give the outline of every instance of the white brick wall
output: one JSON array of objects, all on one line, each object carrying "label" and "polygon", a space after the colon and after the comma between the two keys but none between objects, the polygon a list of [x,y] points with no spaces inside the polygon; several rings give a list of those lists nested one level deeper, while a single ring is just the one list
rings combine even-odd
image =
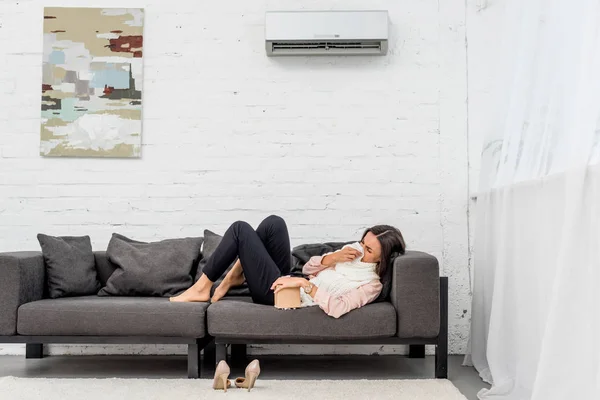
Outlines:
[{"label": "white brick wall", "polygon": [[[204,228],[222,231],[233,221],[241,218],[255,225],[271,212],[288,220],[293,245],[307,242],[355,238],[369,225],[388,222],[402,229],[410,248],[429,252],[439,258],[445,275],[450,276],[450,350],[455,353],[465,352],[470,304],[467,219],[468,198],[465,15],[464,1],[352,0],[198,2],[193,0],[129,1],[127,7],[145,7],[143,145],[141,160],[40,158],[39,133],[43,5],[56,6],[56,2],[38,0],[2,0],[0,12],[0,251],[38,249],[37,232],[61,235],[90,235],[95,249],[105,249],[112,232],[118,232],[143,241],[202,234]],[[386,57],[290,58],[266,58],[264,48],[264,11],[281,9],[388,9],[391,16],[390,54]],[[53,352],[171,352],[171,347],[85,347],[53,347]],[[347,351],[393,353],[404,350],[395,346],[365,347]],[[100,2],[64,0],[60,6],[98,6]],[[0,345],[0,354],[22,352],[20,347]],[[106,1],[101,6],[124,6],[124,2]],[[311,351],[295,346],[284,351]]]}]

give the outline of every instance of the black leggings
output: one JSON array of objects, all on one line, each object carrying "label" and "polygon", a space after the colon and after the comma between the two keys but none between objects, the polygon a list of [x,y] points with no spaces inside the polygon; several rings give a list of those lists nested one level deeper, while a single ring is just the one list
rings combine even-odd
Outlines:
[{"label": "black leggings", "polygon": [[263,220],[255,231],[248,223],[241,221],[234,222],[226,231],[219,245],[213,254],[208,260],[203,272],[211,282],[215,282],[235,260],[239,257],[252,299],[256,303],[270,305],[274,305],[274,292],[270,289],[273,283],[277,278],[290,274],[291,264],[291,255],[289,235],[285,221],[280,217],[272,215]]}]

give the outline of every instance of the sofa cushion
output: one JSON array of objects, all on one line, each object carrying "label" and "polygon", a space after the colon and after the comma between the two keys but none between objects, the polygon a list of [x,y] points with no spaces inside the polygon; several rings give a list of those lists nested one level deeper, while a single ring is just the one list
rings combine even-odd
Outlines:
[{"label": "sofa cushion", "polygon": [[24,304],[18,308],[17,330],[19,335],[71,335],[94,336],[147,336],[204,337],[206,332],[205,317],[209,302],[188,303],[174,303],[165,298],[147,297],[108,297],[86,296],[55,299],[45,299]]},{"label": "sofa cushion", "polygon": [[100,288],[96,273],[94,256],[89,235],[80,237],[68,236],[56,237],[38,233],[37,238],[41,247],[47,274],[47,290],[50,298],[96,294]]},{"label": "sofa cushion", "polygon": [[288,339],[292,340],[307,339],[319,340],[332,339],[361,339],[391,337],[396,334],[396,312],[393,306],[387,302],[369,304],[361,308],[352,311],[337,319],[328,316],[318,307],[308,307],[291,310],[279,310],[272,306],[256,304],[246,297],[225,298],[209,306],[207,314],[208,330],[210,335],[221,338],[274,339]]},{"label": "sofa cushion", "polygon": [[[207,261],[212,255],[222,240],[222,236],[215,233],[209,230],[204,230],[204,242],[202,248],[202,258],[199,263],[198,266],[194,281],[196,281],[201,277],[203,269],[206,265]],[[243,285],[231,288],[228,292],[226,296],[249,296],[250,293],[246,282]],[[222,281],[224,277],[231,269],[236,262],[230,264],[226,270],[218,280],[216,281],[211,290],[211,297],[214,293],[214,291]]]},{"label": "sofa cushion", "polygon": [[106,286],[99,291],[98,296],[171,296],[179,293],[190,287],[193,282],[191,274],[192,269],[197,265],[201,257],[200,249],[203,241],[201,237],[192,238],[170,239],[150,243],[135,241],[121,235],[114,233],[109,243],[106,253],[109,259],[117,268],[107,281]]}]

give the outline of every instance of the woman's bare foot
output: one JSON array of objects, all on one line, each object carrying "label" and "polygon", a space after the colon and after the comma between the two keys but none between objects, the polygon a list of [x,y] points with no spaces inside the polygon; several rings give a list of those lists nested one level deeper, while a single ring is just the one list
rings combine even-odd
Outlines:
[{"label": "woman's bare foot", "polygon": [[233,287],[242,285],[245,281],[245,278],[243,274],[238,274],[234,275],[230,274],[227,274],[221,283],[216,289],[211,299],[212,304],[213,303],[218,301],[225,296],[229,289]]},{"label": "woman's bare foot", "polygon": [[210,292],[212,285],[213,281],[212,283],[204,274],[198,281],[198,282],[181,294],[177,296],[172,297],[171,296],[169,300],[173,302],[205,302],[209,301],[210,297]]},{"label": "woman's bare foot", "polygon": [[210,291],[206,292],[206,291],[203,292],[196,290],[192,287],[190,288],[178,296],[170,297],[170,302],[207,302],[210,297]]}]

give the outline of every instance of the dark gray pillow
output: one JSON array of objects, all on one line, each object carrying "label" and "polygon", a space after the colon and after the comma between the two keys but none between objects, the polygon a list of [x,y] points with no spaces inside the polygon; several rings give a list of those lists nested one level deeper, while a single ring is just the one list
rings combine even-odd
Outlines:
[{"label": "dark gray pillow", "polygon": [[[204,241],[202,251],[202,258],[199,263],[194,282],[196,281],[201,277],[203,268],[205,267],[208,260],[212,255],[222,240],[222,236],[215,233],[209,230],[204,230]],[[227,294],[227,296],[249,296],[250,293],[246,283],[238,287],[231,288]],[[211,293],[211,297],[215,289],[222,281],[224,277],[231,269],[235,263],[230,264],[227,269],[218,280],[214,283]]]},{"label": "dark gray pillow", "polygon": [[107,257],[117,268],[108,279],[106,285],[99,291],[98,296],[170,296],[175,295],[189,288],[193,284],[191,272],[201,257],[200,249],[203,241],[202,237],[190,238],[170,239],[147,243],[133,240],[119,234],[113,233],[106,252]]},{"label": "dark gray pillow", "polygon": [[[329,252],[333,252],[341,249],[346,244],[352,243],[356,241],[352,241],[350,242],[335,242],[308,244],[305,244],[294,247],[292,251],[292,258],[293,262],[291,275],[296,276],[303,276],[302,269],[305,263],[313,256],[319,256]],[[382,291],[374,302],[388,301],[391,290],[392,273],[394,260],[397,254],[392,254],[391,260],[388,268],[383,277],[381,277]]]},{"label": "dark gray pillow", "polygon": [[48,293],[50,298],[55,298],[96,294],[100,287],[95,266],[95,260],[89,236],[76,237],[70,236],[55,237],[38,233],[37,238],[41,247],[46,268],[47,284]]}]

